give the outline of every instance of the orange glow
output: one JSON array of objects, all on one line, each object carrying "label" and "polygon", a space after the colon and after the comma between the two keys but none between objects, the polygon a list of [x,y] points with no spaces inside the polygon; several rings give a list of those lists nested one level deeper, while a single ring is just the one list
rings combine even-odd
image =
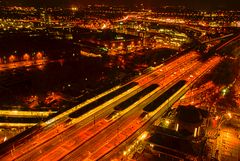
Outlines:
[{"label": "orange glow", "polygon": [[233,118],[232,117],[231,113],[228,113],[229,118]]},{"label": "orange glow", "polygon": [[214,128],[218,127],[217,126],[218,121],[215,119],[213,119],[212,122],[212,127]]},{"label": "orange glow", "polygon": [[101,29],[105,29],[107,26],[108,25],[104,24],[103,25],[101,28]]},{"label": "orange glow", "polygon": [[77,11],[79,9],[76,7],[72,7],[71,10],[73,11]]},{"label": "orange glow", "polygon": [[12,54],[9,58],[9,62],[14,62],[16,59],[17,58],[13,55]]},{"label": "orange glow", "polygon": [[115,47],[115,43],[112,43],[112,47]]},{"label": "orange glow", "polygon": [[44,69],[44,65],[40,65],[36,67],[40,70],[43,70]]},{"label": "orange glow", "polygon": [[[80,124],[83,118],[81,117],[69,119],[65,118],[69,113],[58,116],[46,122],[42,123],[44,130],[39,131],[39,133],[31,137],[31,142],[23,142],[18,146],[13,147],[14,151],[7,153],[2,160],[11,160],[29,158],[33,156],[39,160],[55,160],[59,160],[71,153],[70,159],[76,156],[79,160],[97,160],[104,156],[108,155],[112,151],[120,146],[139,131],[155,114],[153,113],[161,111],[163,107],[159,107],[158,111],[156,111],[143,119],[140,117],[140,111],[135,115],[130,117],[125,120],[125,124],[116,124],[112,121],[108,121],[104,119],[95,118],[95,113],[98,111],[92,111],[93,113],[88,116],[91,122],[83,126],[74,126]],[[171,85],[172,82],[178,79],[183,79],[188,76],[184,75],[185,71],[181,71],[180,69],[185,68],[186,72],[189,72],[196,67],[201,67],[198,72],[208,70],[210,65],[208,62],[204,63],[197,60],[198,54],[189,56],[185,55],[175,60],[172,63],[162,64],[149,70],[156,69],[155,71],[151,71],[151,74],[147,74],[133,81],[138,82],[144,82],[142,87],[140,83],[137,88],[142,88],[148,83],[154,81],[160,85],[159,89]],[[128,160],[136,151],[144,150],[144,147],[140,149],[140,145],[145,143],[145,140],[149,138],[149,133],[145,131],[127,147],[126,151],[122,153],[122,149],[114,156]],[[41,102],[49,103],[48,107],[51,105],[55,105],[57,109],[60,106],[54,104],[61,98],[61,93],[49,92],[44,100],[41,96]],[[112,61],[113,66],[125,64],[125,56],[117,56],[117,61]],[[130,107],[128,110],[123,112],[126,113],[133,109],[136,111],[139,109],[135,108],[144,101],[144,99],[151,97],[149,96],[142,98],[136,104]],[[86,103],[88,104],[106,95],[106,93],[102,96],[92,98],[91,102]],[[72,112],[76,111],[82,107],[81,105],[77,105]],[[196,129],[196,135],[198,136],[200,130]],[[80,153],[75,151],[77,148],[83,152]],[[66,132],[71,133],[67,136],[63,136]],[[110,125],[114,125],[114,128],[109,129]],[[44,60],[38,60],[35,62],[44,62]],[[174,78],[168,76],[174,73]],[[178,71],[181,78],[177,78]],[[124,96],[132,92],[129,90]],[[196,76],[201,75],[201,73],[193,75]],[[173,96],[168,102],[172,102]],[[184,61],[183,66],[179,63]],[[142,65],[148,67],[147,63]],[[190,86],[190,81],[186,86]],[[149,95],[154,95],[152,91]],[[111,135],[109,135],[108,131],[111,131]],[[108,137],[102,137],[101,135],[104,135]],[[96,144],[95,140],[99,141]],[[165,120],[167,121],[171,122],[171,120]],[[131,90],[137,90],[132,88]],[[194,93],[194,90],[190,91]],[[92,145],[95,145],[94,149]]]},{"label": "orange glow", "polygon": [[128,15],[122,19],[117,21],[118,22],[124,21],[128,20],[129,16]]},{"label": "orange glow", "polygon": [[119,161],[119,159],[111,159],[111,161]]},{"label": "orange glow", "polygon": [[36,54],[36,59],[38,60],[43,59],[43,53],[39,52]]},{"label": "orange glow", "polygon": [[30,58],[29,54],[25,53],[23,56],[23,60],[27,61],[31,59]]}]

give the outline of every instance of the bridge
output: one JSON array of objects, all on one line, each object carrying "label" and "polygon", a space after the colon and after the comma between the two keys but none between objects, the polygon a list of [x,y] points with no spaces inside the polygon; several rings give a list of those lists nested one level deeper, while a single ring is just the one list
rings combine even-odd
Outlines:
[{"label": "bridge", "polygon": [[156,23],[164,25],[169,25],[183,28],[195,31],[202,33],[202,34],[206,32],[206,30],[201,29],[197,27],[185,24],[185,22],[181,21],[183,22],[170,21],[167,17],[165,21],[157,18],[145,17],[134,15],[128,15],[122,19],[114,21],[117,22],[132,21],[154,23]]},{"label": "bridge", "polygon": [[231,37],[231,36],[235,36],[234,35],[233,33],[219,37],[208,40],[201,42],[201,44],[209,43],[215,41],[220,40]]}]

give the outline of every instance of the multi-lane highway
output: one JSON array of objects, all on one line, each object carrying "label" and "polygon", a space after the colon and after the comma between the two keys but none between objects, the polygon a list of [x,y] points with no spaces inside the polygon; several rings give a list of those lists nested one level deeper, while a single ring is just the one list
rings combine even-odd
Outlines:
[{"label": "multi-lane highway", "polygon": [[[206,62],[202,62],[198,60],[198,53],[191,52],[167,64],[156,67],[154,70],[134,80],[123,86],[118,86],[95,97],[86,101],[79,105],[43,123],[40,131],[35,135],[19,144],[14,146],[12,150],[5,153],[0,156],[0,160],[86,160],[84,159],[96,160],[100,159],[113,151],[120,145],[131,137],[146,129],[157,116],[165,110],[188,90],[190,84],[197,80],[201,76],[220,62],[221,59],[217,56],[210,59]],[[156,110],[152,111],[149,116],[143,119],[139,116],[143,113],[143,108],[147,106],[180,80],[185,80],[186,84],[180,89],[174,97],[169,97],[167,105],[165,100],[162,104],[156,104]],[[113,156],[109,154],[108,157]],[[121,105],[121,107],[116,107]]]}]

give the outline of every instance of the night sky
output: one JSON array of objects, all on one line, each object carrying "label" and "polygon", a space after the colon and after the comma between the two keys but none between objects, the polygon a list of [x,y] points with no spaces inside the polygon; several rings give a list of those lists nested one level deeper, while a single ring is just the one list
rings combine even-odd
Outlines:
[{"label": "night sky", "polygon": [[131,6],[136,5],[140,5],[142,2],[146,8],[157,7],[168,5],[175,6],[179,5],[184,6],[191,9],[240,9],[240,0],[144,0],[93,0],[0,0],[0,4],[3,5],[9,5],[36,6],[57,6],[64,7],[62,6],[69,7],[75,5],[81,6],[85,6],[89,4],[101,4],[120,5]]}]

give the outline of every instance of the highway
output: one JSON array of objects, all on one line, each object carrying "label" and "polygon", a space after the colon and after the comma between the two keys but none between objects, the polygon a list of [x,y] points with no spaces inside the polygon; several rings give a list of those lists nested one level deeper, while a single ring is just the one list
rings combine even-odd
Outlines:
[{"label": "highway", "polygon": [[[132,135],[142,128],[153,117],[160,111],[158,110],[152,113],[150,118],[143,121],[139,120],[143,108],[155,99],[179,80],[186,80],[188,84],[194,81],[195,79],[220,62],[220,57],[215,57],[204,63],[199,61],[197,52],[191,52],[186,55],[179,58],[165,65],[156,67],[154,70],[130,82],[135,82],[138,84],[109,100],[107,100],[100,105],[78,117],[69,120],[69,116],[73,113],[112,92],[122,88],[118,86],[112,89],[73,108],[51,120],[44,123],[40,132],[29,140],[22,143],[0,157],[1,160],[28,160],[34,158],[34,160],[57,160],[61,159],[66,160],[83,160],[87,158],[91,160],[97,160],[104,156],[123,142]],[[152,84],[156,84],[159,86],[154,89],[124,110],[123,110],[118,118],[110,120],[104,119],[112,112],[114,107],[150,86]]]}]

